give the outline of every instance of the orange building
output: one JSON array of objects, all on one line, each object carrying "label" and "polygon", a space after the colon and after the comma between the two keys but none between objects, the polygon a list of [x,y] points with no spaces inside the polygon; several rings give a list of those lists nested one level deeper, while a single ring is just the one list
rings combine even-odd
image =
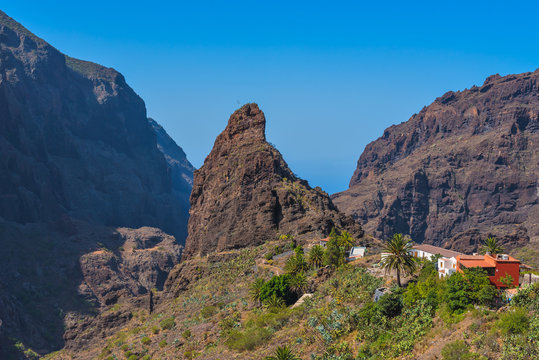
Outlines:
[{"label": "orange building", "polygon": [[460,255],[456,256],[457,264],[457,271],[462,271],[467,268],[481,267],[486,270],[491,283],[498,288],[508,287],[499,280],[509,275],[513,278],[513,287],[518,287],[519,283],[520,267],[520,261],[506,254],[498,254],[493,256],[488,254],[484,255]]}]

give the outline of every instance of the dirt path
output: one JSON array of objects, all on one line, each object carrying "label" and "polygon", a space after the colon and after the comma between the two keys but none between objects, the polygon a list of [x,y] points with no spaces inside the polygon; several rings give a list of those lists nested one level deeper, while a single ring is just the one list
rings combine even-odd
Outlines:
[{"label": "dirt path", "polygon": [[258,259],[256,262],[256,266],[260,268],[263,268],[269,270],[275,274],[275,275],[279,275],[283,274],[283,270],[275,266],[269,264],[265,264],[263,259]]}]

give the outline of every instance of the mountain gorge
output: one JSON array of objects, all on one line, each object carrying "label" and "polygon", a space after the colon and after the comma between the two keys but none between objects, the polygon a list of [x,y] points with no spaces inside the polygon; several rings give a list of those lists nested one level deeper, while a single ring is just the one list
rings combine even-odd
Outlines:
[{"label": "mountain gorge", "polygon": [[[67,56],[0,11],[0,290],[0,360],[70,359],[133,360],[166,359],[262,359],[285,345],[306,360],[339,360],[393,358],[440,359],[445,345],[466,340],[465,350],[477,352],[477,359],[506,359],[514,348],[521,354],[539,353],[534,343],[539,329],[536,313],[539,287],[529,288],[519,311],[529,319],[529,333],[503,333],[504,311],[493,307],[495,288],[478,281],[491,300],[479,302],[470,286],[451,292],[458,285],[439,278],[436,262],[418,258],[409,269],[403,268],[403,288],[394,286],[396,277],[382,265],[379,240],[399,232],[411,235],[413,240],[465,252],[475,251],[486,236],[497,236],[508,250],[537,251],[539,239],[539,71],[515,75],[489,77],[482,86],[443,95],[406,122],[387,128],[379,139],[369,144],[359,159],[348,190],[331,196],[294,174],[279,151],[266,138],[266,116],[256,103],[245,104],[231,115],[200,169],[193,168],[185,153],[158,122],[147,116],[145,104],[117,70]],[[450,310],[455,301],[446,294],[464,296],[462,309]]]},{"label": "mountain gorge", "polygon": [[539,110],[539,69],[534,72],[505,76],[493,75],[481,86],[458,92],[448,92],[405,122],[388,128],[378,140],[369,143],[360,157],[348,190],[331,196],[338,208],[364,224],[365,230],[381,238],[387,238],[397,232],[411,235],[414,240],[467,252],[476,251],[480,241],[489,235],[497,236],[510,250],[531,243],[539,243]]}]

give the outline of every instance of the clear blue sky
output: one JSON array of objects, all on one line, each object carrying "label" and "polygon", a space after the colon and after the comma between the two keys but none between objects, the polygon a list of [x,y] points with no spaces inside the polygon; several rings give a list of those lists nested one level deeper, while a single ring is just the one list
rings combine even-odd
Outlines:
[{"label": "clear blue sky", "polygon": [[241,104],[256,101],[267,115],[267,139],[278,147],[293,170],[300,176],[332,193],[346,189],[357,160],[366,144],[380,136],[387,126],[402,122],[448,90],[459,90],[481,84],[488,75],[532,71],[539,67],[539,1],[393,1],[362,2],[314,1],[136,1],[97,0],[84,2],[68,1],[2,1],[1,9],[66,54],[115,68],[124,74],[128,82],[145,101],[149,116],[155,118],[184,149],[193,165],[199,167],[211,149],[215,138],[224,128],[230,114]]}]

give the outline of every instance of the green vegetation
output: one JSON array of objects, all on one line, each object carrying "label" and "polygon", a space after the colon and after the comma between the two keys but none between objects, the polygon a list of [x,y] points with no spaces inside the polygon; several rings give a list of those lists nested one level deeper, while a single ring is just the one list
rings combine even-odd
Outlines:
[{"label": "green vegetation", "polygon": [[174,317],[170,317],[170,318],[165,319],[160,322],[160,325],[163,330],[169,330],[175,327],[176,324],[175,321]]},{"label": "green vegetation", "polygon": [[288,305],[292,304],[295,300],[295,296],[290,288],[291,276],[288,274],[283,274],[285,275],[274,276],[267,282],[262,286],[260,293],[260,297],[261,301],[265,303],[274,296],[281,299]]},{"label": "green vegetation", "polygon": [[499,254],[504,252],[504,249],[498,244],[497,240],[493,237],[488,237],[483,244],[481,251],[482,254],[489,254],[494,255]]},{"label": "green vegetation", "polygon": [[413,258],[409,253],[413,245],[411,239],[405,237],[401,234],[395,234],[392,238],[386,242],[383,251],[388,254],[381,260],[382,267],[388,271],[396,271],[397,277],[397,283],[400,288],[401,286],[401,272],[406,273],[411,273],[416,269],[416,264]]},{"label": "green vegetation", "polygon": [[318,268],[322,266],[324,259],[324,252],[325,252],[323,247],[319,245],[314,245],[309,252],[307,261],[310,266],[314,268]]},{"label": "green vegetation", "polygon": [[298,357],[297,357],[290,347],[287,346],[281,347],[280,346],[275,349],[274,355],[265,357],[265,360],[302,360]]},{"label": "green vegetation", "polygon": [[[419,358],[429,351],[434,359],[520,359],[539,358],[539,328],[539,285],[528,286],[515,295],[511,303],[500,310],[500,293],[491,285],[485,272],[480,269],[468,269],[443,279],[439,279],[435,261],[414,260],[414,269],[404,270],[411,274],[405,287],[400,287],[392,277],[384,277],[375,257],[345,264],[341,257],[324,269],[315,269],[324,263],[311,261],[311,253],[298,246],[292,247],[295,253],[274,259],[271,268],[260,266],[266,253],[277,246],[284,248],[291,245],[289,237],[255,248],[238,250],[221,261],[203,259],[188,260],[189,271],[201,275],[175,298],[167,303],[161,303],[157,314],[135,313],[128,327],[110,337],[99,358],[127,359],[134,356],[139,360],[150,354],[152,358],[212,358],[217,359],[246,357],[253,354],[262,359],[308,359],[312,360],[405,359]],[[333,231],[330,238],[339,252],[345,251],[347,235]],[[289,307],[308,288],[311,295],[301,306]],[[386,287],[386,293],[375,303],[374,294],[379,287]],[[318,261],[326,259],[326,250],[319,248]]]},{"label": "green vegetation", "polygon": [[456,341],[448,344],[444,346],[441,352],[444,360],[474,360],[476,359],[479,360],[483,358],[479,356],[480,355],[470,352],[470,347],[465,341],[461,340]]}]

